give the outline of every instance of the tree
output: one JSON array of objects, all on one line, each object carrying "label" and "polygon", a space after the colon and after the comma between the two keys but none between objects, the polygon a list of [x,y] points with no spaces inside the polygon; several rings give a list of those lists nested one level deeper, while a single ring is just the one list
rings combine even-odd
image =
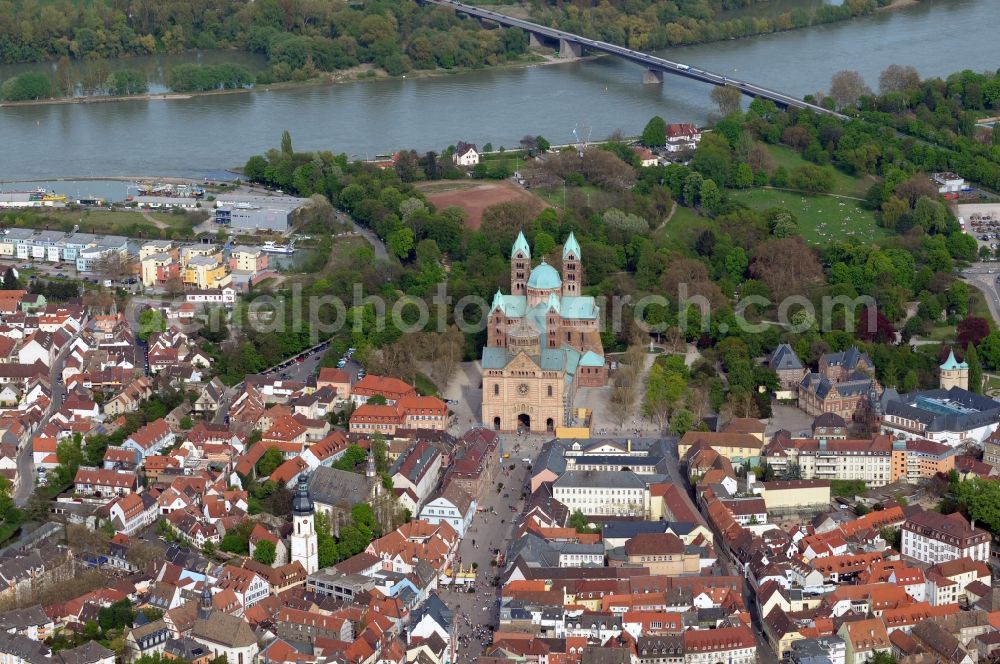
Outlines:
[{"label": "tree", "polygon": [[683,395],[688,384],[688,371],[681,358],[672,356],[655,362],[646,376],[646,390],[642,405],[642,414],[657,423],[661,430],[667,426],[674,408]]},{"label": "tree", "polygon": [[976,478],[971,480],[956,482],[954,492],[960,503],[964,505],[969,518],[975,519],[976,523],[986,528],[992,533],[1000,533],[1000,482],[992,479]]},{"label": "tree", "polygon": [[25,73],[6,80],[0,88],[0,96],[7,101],[18,101],[33,100],[51,97],[53,92],[51,80],[45,74],[37,73]]},{"label": "tree", "polygon": [[543,136],[540,135],[536,137],[536,142],[537,148],[540,153],[544,153],[548,151],[551,147],[550,142]]},{"label": "tree", "polygon": [[83,456],[79,441],[71,438],[65,438],[57,446],[56,454],[59,465],[56,470],[58,478],[61,484],[68,484],[73,482],[77,471],[83,460]]},{"label": "tree", "polygon": [[189,430],[193,428],[194,424],[193,419],[189,416],[184,416],[179,423],[181,429],[185,430]]},{"label": "tree", "polygon": [[75,89],[75,84],[68,56],[62,55],[57,62],[55,73],[55,91],[64,96],[72,96]]},{"label": "tree", "polygon": [[973,316],[968,316],[959,322],[956,328],[956,341],[959,346],[965,347],[970,344],[977,345],[990,334],[990,327],[989,323],[985,318]]},{"label": "tree", "polygon": [[254,549],[253,559],[258,562],[269,566],[275,563],[276,557],[276,551],[275,544],[267,540],[262,540],[257,542]]},{"label": "tree", "polygon": [[577,509],[572,514],[567,522],[568,526],[575,529],[577,533],[584,534],[594,532],[594,529],[591,528],[588,520],[581,510]]},{"label": "tree", "polygon": [[736,168],[734,179],[734,183],[737,188],[747,188],[753,185],[754,181],[754,175],[750,166],[744,162],[740,162]]},{"label": "tree", "polygon": [[280,145],[281,154],[285,156],[289,156],[294,155],[292,143],[289,130],[284,130],[282,133]]},{"label": "tree", "polygon": [[148,92],[148,84],[145,75],[135,69],[121,69],[113,72],[108,80],[108,86],[110,94],[116,96],[124,96],[140,94]]},{"label": "tree", "polygon": [[663,147],[666,142],[666,122],[662,117],[657,115],[650,119],[646,125],[642,133],[641,140],[642,144],[648,147]]},{"label": "tree", "polygon": [[4,274],[3,281],[3,288],[6,290],[21,290],[21,285],[17,277],[15,276],[13,268],[8,268]]},{"label": "tree", "polygon": [[263,182],[268,164],[267,159],[260,155],[254,155],[247,160],[243,170],[243,174],[246,179],[251,182]]},{"label": "tree", "polygon": [[710,98],[717,106],[721,115],[727,116],[734,112],[739,111],[741,107],[741,93],[738,88],[727,86],[715,86],[710,93]]},{"label": "tree", "polygon": [[838,108],[854,108],[862,96],[872,94],[860,73],[850,70],[843,70],[834,74],[831,79],[830,90],[830,95],[834,100]]},{"label": "tree", "polygon": [[978,349],[978,353],[985,367],[991,370],[995,370],[1000,369],[1000,331],[994,330],[987,335],[980,343]]},{"label": "tree", "polygon": [[131,266],[127,255],[117,252],[107,252],[100,257],[96,263],[95,270],[105,279],[114,281],[118,281],[130,274]]},{"label": "tree", "polygon": [[874,343],[895,343],[897,333],[893,325],[883,313],[871,307],[867,307],[858,318],[855,333],[858,339]]},{"label": "tree", "polygon": [[983,371],[977,355],[976,347],[970,343],[966,348],[964,360],[969,366],[969,390],[975,393],[982,393],[983,379]]},{"label": "tree", "polygon": [[412,230],[408,227],[403,226],[393,231],[387,238],[387,245],[394,255],[401,259],[405,259],[409,257],[414,245],[414,235]]},{"label": "tree", "polygon": [[792,294],[806,294],[810,288],[822,282],[823,278],[822,268],[812,250],[798,237],[785,238],[769,240],[756,247],[749,269],[750,276],[765,283],[774,295],[779,298]]},{"label": "tree", "polygon": [[791,174],[789,181],[792,187],[803,191],[810,194],[825,193],[831,190],[833,183],[833,174],[828,168],[824,168],[813,164],[805,164],[794,169]]},{"label": "tree", "polygon": [[918,88],[920,84],[920,79],[919,74],[915,68],[911,66],[904,66],[892,64],[882,71],[879,76],[879,88],[880,94],[885,95],[895,92],[906,92]]},{"label": "tree", "polygon": [[688,409],[681,409],[674,413],[671,419],[670,428],[671,432],[678,435],[683,435],[694,426],[694,415]]},{"label": "tree", "polygon": [[716,183],[711,179],[705,179],[701,185],[699,195],[701,208],[712,215],[718,212],[722,204],[722,193]]},{"label": "tree", "polygon": [[277,448],[271,447],[266,451],[258,461],[256,465],[256,471],[259,477],[269,477],[284,461],[282,453]]},{"label": "tree", "polygon": [[166,321],[164,315],[159,309],[147,308],[142,311],[139,316],[139,338],[146,342],[153,334],[165,331],[166,327]]},{"label": "tree", "polygon": [[163,287],[166,293],[172,297],[176,297],[184,293],[185,287],[182,278],[179,276],[172,276],[164,282]]},{"label": "tree", "polygon": [[109,606],[100,608],[98,614],[98,623],[102,631],[106,632],[113,629],[120,629],[132,626],[135,615],[134,608],[132,602],[126,598],[118,601]]},{"label": "tree", "polygon": [[367,404],[376,405],[386,405],[387,401],[385,396],[381,394],[375,394],[368,398],[366,402]]}]

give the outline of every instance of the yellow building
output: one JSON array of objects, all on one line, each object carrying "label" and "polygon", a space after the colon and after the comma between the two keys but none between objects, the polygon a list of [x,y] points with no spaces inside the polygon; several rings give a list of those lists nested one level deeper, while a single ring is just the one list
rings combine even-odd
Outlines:
[{"label": "yellow building", "polygon": [[703,443],[734,463],[742,463],[748,460],[755,464],[760,456],[763,443],[755,434],[746,433],[707,432],[689,431],[678,441],[678,455],[682,460],[693,445]]},{"label": "yellow building", "polygon": [[179,265],[177,265],[175,257],[168,253],[160,253],[145,256],[140,260],[141,270],[141,281],[145,287],[151,287],[162,283],[172,276],[179,276]]},{"label": "yellow building", "polygon": [[151,256],[164,253],[169,253],[173,248],[172,242],[168,240],[155,240],[144,243],[140,248],[139,257],[141,261]]},{"label": "yellow building", "polygon": [[213,244],[207,244],[205,245],[196,245],[184,247],[181,251],[181,256],[180,256],[182,267],[186,268],[188,264],[192,259],[202,257],[214,258],[216,262],[222,262],[222,252],[220,248]]},{"label": "yellow building", "polygon": [[756,485],[762,488],[762,496],[767,510],[790,510],[814,508],[821,506],[829,506],[831,499],[831,484],[829,480],[817,480],[788,480],[765,482],[761,482]]},{"label": "yellow building", "polygon": [[231,283],[232,278],[227,265],[218,261],[214,257],[204,256],[196,256],[188,259],[187,264],[183,272],[183,283],[188,286],[192,286],[200,290],[218,289],[227,286]]},{"label": "yellow building", "polygon": [[231,249],[229,263],[232,270],[255,273],[267,268],[268,264],[268,256],[260,248],[252,247],[236,246]]}]

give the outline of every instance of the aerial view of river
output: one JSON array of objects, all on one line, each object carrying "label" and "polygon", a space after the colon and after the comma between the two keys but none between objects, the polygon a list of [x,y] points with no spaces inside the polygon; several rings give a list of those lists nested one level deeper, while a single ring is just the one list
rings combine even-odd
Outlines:
[{"label": "aerial view of river", "polygon": [[[200,178],[244,163],[248,156],[278,145],[282,130],[290,129],[296,150],[327,149],[363,158],[397,149],[438,150],[461,140],[514,147],[525,133],[541,134],[553,143],[574,142],[574,128],[601,139],[616,130],[636,135],[651,116],[659,114],[671,122],[704,122],[712,108],[707,85],[668,76],[661,85],[642,85],[642,68],[610,57],[549,66],[475,71],[437,77],[382,80],[280,90],[258,89],[250,93],[108,103],[0,107],[0,180],[45,180],[58,177],[162,175]],[[673,49],[660,53],[667,58],[799,96],[826,89],[832,74],[843,69],[859,70],[874,89],[880,71],[892,63],[914,65],[923,76],[942,75],[964,69],[982,71],[1000,68],[1000,41],[996,37],[995,0],[924,0],[916,4],[849,21],[760,37]],[[0,68],[0,79],[15,72]]]}]

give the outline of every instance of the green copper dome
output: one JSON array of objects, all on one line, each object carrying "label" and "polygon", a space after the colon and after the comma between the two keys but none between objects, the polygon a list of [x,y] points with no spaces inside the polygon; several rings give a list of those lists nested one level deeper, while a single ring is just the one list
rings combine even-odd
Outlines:
[{"label": "green copper dome", "polygon": [[528,288],[539,289],[559,289],[561,286],[561,279],[557,271],[543,260],[540,264],[531,271],[527,285]]}]

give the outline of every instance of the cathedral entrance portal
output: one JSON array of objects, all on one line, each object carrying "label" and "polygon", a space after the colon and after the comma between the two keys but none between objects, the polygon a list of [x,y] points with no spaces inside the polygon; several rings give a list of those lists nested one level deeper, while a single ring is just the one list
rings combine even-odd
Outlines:
[{"label": "cathedral entrance portal", "polygon": [[550,433],[554,432],[554,422],[552,418],[547,418],[546,421],[546,431]]},{"label": "cathedral entrance portal", "polygon": [[530,432],[531,428],[531,420],[529,414],[523,413],[518,416],[518,426],[519,430],[523,430],[525,433]]},{"label": "cathedral entrance portal", "polygon": [[499,417],[494,417],[493,420],[493,429],[499,431],[501,427],[501,418]]}]

